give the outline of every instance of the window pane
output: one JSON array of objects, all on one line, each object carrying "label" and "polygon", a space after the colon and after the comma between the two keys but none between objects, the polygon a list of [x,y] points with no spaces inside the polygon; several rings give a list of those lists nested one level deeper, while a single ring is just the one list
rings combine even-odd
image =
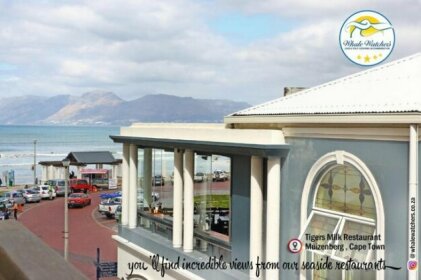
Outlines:
[{"label": "window pane", "polygon": [[[337,256],[343,258],[347,260],[351,258],[359,262],[363,262],[366,261],[367,255],[369,251],[368,243],[372,241],[354,240],[341,240],[338,244],[344,244],[344,248],[348,248],[348,250],[341,251],[336,251],[335,254]],[[373,225],[362,224],[362,223],[346,220],[344,226],[342,233],[340,233],[343,238],[344,234],[353,235],[357,234],[365,236],[374,235],[375,229]],[[354,246],[366,245],[366,249],[352,250],[349,248],[351,242]]]},{"label": "window pane", "polygon": [[308,243],[309,244],[326,245],[330,242],[327,239],[327,235],[333,234],[336,227],[339,222],[339,218],[325,216],[317,213],[314,213],[312,218],[309,223],[301,238],[304,244]]},{"label": "window pane", "polygon": [[360,172],[354,167],[347,165],[338,165],[327,172],[322,178],[317,191],[315,205],[317,207],[364,217],[375,219],[375,207],[373,195],[367,182]]},{"label": "window pane", "polygon": [[194,198],[195,248],[210,255],[215,256],[223,255],[225,260],[230,258],[230,252],[223,247],[221,243],[228,244],[230,240],[229,236],[230,230],[230,192],[231,184],[230,179],[231,161],[229,157],[218,155],[208,155],[199,153],[195,155]]},{"label": "window pane", "polygon": [[[138,190],[138,197],[139,219],[138,221],[139,225],[170,240],[172,237],[172,225],[173,203],[173,176],[174,156],[173,152],[169,152],[161,149],[152,149],[152,166],[150,166],[152,172],[152,176],[146,180],[144,173],[144,157],[145,151],[142,150],[142,152],[139,156],[139,173],[141,174],[140,187]],[[149,185],[145,184],[149,181]],[[148,197],[144,195],[148,193]]]}]

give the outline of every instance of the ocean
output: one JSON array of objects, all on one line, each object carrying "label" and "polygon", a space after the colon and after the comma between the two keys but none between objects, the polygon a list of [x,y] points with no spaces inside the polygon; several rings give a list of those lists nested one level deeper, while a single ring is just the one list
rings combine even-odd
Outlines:
[{"label": "ocean", "polygon": [[[109,137],[111,135],[119,135],[120,127],[105,127],[99,126],[95,127],[79,126],[16,126],[0,125],[0,175],[5,185],[4,176],[5,172],[14,171],[15,184],[21,185],[33,183],[34,141],[36,139],[36,162],[45,161],[59,161],[66,157],[68,153],[78,151],[110,151],[116,159],[122,159],[122,145],[114,143]],[[195,172],[202,172],[206,174],[210,174],[215,170],[219,170],[230,171],[230,158],[217,155],[212,155],[212,157],[207,157],[196,155],[195,164]],[[153,174],[168,177],[173,173],[173,154],[162,150],[155,150],[153,154]],[[39,181],[42,177],[42,173],[41,166],[37,164],[36,174]],[[143,153],[139,149],[139,168],[143,164],[142,161]],[[139,176],[143,176],[143,171],[141,167],[139,170]]]},{"label": "ocean", "polygon": [[[4,182],[3,172],[14,171],[15,184],[29,184],[33,183],[33,172],[32,167],[34,160],[34,140],[36,140],[36,162],[43,161],[47,161],[62,160],[69,152],[76,151],[111,151],[116,158],[121,158],[122,145],[113,143],[109,136],[119,134],[119,127],[101,127],[73,126],[16,126],[0,125],[0,175]],[[41,167],[37,164],[37,178],[41,180]]]}]

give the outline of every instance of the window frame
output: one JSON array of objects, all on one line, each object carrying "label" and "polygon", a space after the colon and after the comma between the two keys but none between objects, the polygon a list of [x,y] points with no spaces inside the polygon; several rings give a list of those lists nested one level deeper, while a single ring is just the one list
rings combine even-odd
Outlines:
[{"label": "window frame", "polygon": [[[387,238],[385,235],[385,212],[381,192],[375,178],[370,170],[362,160],[352,154],[342,150],[336,150],[325,154],[315,161],[308,172],[305,180],[301,197],[300,232],[304,229],[310,213],[313,209],[313,204],[310,204],[312,200],[312,195],[314,195],[315,183],[322,177],[318,177],[322,172],[335,165],[344,164],[346,163],[356,168],[364,177],[373,195],[376,213],[375,218],[375,225],[376,233],[381,235],[381,240],[377,241],[377,245],[384,245]],[[379,249],[376,253],[376,258],[380,259],[385,257],[385,252]],[[376,279],[384,279],[384,270],[376,271]],[[307,274],[305,270],[300,270],[300,280],[307,280]],[[306,250],[303,250],[300,256],[300,262],[306,261]]]},{"label": "window frame", "polygon": [[[329,213],[318,210],[312,210],[307,221],[305,226],[299,235],[298,239],[303,240],[304,235],[308,228],[314,216],[318,215],[330,218],[335,218],[338,220],[335,227],[331,233],[332,234],[337,234],[342,235],[345,225],[345,223],[349,221],[361,224],[372,226],[374,227],[373,236],[377,235],[376,234],[376,228],[375,230],[376,225],[374,220],[368,221],[352,218],[354,217],[349,217],[336,214]],[[329,255],[326,250],[324,251],[315,250],[311,249],[307,250],[304,247],[304,250],[309,252],[316,253],[320,255],[328,256],[333,259],[339,261],[343,262],[347,262],[349,260],[336,256],[336,251],[338,250],[333,249]],[[368,250],[365,260],[366,262],[370,259],[373,250]],[[338,245],[340,240],[330,240],[325,243],[330,244]],[[374,243],[374,240],[369,243]]]}]

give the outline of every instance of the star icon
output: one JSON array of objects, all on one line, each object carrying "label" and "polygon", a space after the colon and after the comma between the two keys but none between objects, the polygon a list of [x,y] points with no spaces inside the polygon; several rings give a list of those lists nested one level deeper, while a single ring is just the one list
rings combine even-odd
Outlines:
[{"label": "star icon", "polygon": [[381,57],[382,57],[382,54],[380,52],[378,56]]},{"label": "star icon", "polygon": [[373,57],[374,61],[375,60],[378,58],[375,54]]},{"label": "star icon", "polygon": [[359,60],[362,58],[361,55],[358,55],[357,58]]},{"label": "star icon", "polygon": [[364,58],[364,62],[370,62],[370,58],[367,54]]}]

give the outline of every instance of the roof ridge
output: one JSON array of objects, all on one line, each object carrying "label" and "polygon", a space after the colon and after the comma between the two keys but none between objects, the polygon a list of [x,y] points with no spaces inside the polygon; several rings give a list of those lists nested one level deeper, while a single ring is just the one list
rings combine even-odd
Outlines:
[{"label": "roof ridge", "polygon": [[414,54],[397,60],[395,60],[387,63],[365,70],[360,71],[331,81],[327,82],[321,84],[304,90],[287,96],[283,96],[267,102],[238,111],[231,114],[230,116],[234,116],[238,114],[245,113],[252,110],[258,109],[264,106],[270,105],[280,101],[281,100],[287,100],[312,93],[322,88],[340,83],[345,81],[354,79],[364,75],[395,66],[399,64],[404,62],[409,61],[421,55],[421,51]]}]

